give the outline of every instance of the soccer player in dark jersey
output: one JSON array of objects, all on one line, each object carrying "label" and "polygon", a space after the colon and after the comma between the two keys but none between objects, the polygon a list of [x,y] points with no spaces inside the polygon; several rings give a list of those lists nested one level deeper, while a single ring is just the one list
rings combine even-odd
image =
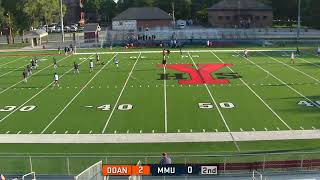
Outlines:
[{"label": "soccer player in dark jersey", "polygon": [[166,65],[167,61],[167,59],[166,55],[163,55],[162,64],[165,65]]},{"label": "soccer player in dark jersey", "polygon": [[100,65],[100,57],[96,52],[96,64]]},{"label": "soccer player in dark jersey", "polygon": [[171,53],[169,49],[166,51],[167,58],[169,58],[170,54]]},{"label": "soccer player in dark jersey", "polygon": [[74,64],[74,75],[75,73],[79,74],[79,63],[78,65],[75,61]]},{"label": "soccer player in dark jersey", "polygon": [[67,55],[68,49],[66,46],[64,49],[65,55]]},{"label": "soccer player in dark jersey", "polygon": [[296,53],[296,54],[300,56],[300,50],[297,46]]},{"label": "soccer player in dark jersey", "polygon": [[31,61],[31,68],[34,69],[36,68],[35,58],[34,57]]},{"label": "soccer player in dark jersey", "polygon": [[27,82],[28,73],[27,70],[24,70],[23,73],[23,79],[26,84]]},{"label": "soccer player in dark jersey", "polygon": [[35,65],[35,69],[37,69],[38,65],[38,58],[36,56],[34,60]]},{"label": "soccer player in dark jersey", "polygon": [[53,63],[54,69],[57,69],[58,67],[57,62],[54,56],[53,58]]},{"label": "soccer player in dark jersey", "polygon": [[27,65],[26,69],[27,71],[27,75],[30,76],[32,75],[32,70],[30,65]]}]

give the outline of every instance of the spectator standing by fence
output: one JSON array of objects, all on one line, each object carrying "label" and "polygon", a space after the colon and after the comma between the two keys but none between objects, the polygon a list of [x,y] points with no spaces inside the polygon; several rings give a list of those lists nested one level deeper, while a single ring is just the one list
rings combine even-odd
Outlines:
[{"label": "spectator standing by fence", "polygon": [[172,164],[172,160],[171,159],[168,155],[167,153],[163,153],[162,156],[161,161],[160,159],[160,164],[163,165],[165,165]]}]

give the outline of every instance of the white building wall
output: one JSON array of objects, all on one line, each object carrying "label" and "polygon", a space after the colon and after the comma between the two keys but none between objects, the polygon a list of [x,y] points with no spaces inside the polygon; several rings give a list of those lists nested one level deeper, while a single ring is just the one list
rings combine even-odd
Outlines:
[{"label": "white building wall", "polygon": [[137,30],[137,21],[135,20],[123,20],[119,21],[113,21],[112,24],[112,29],[115,30]]}]

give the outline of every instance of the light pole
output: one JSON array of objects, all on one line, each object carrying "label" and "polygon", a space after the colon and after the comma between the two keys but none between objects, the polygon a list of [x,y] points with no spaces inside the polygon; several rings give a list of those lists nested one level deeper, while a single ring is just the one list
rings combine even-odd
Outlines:
[{"label": "light pole", "polygon": [[300,37],[301,23],[301,0],[298,0],[298,18],[297,33],[297,49],[299,49],[299,43]]},{"label": "light pole", "polygon": [[64,29],[63,14],[63,10],[62,6],[63,8],[62,0],[60,0],[60,11],[61,15],[60,13],[61,17],[61,25],[62,39],[63,44],[65,42],[64,33]]}]

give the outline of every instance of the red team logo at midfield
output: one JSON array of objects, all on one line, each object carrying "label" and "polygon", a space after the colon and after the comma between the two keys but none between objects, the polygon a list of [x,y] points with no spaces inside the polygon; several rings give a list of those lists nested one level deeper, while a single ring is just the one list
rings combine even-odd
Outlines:
[{"label": "red team logo at midfield", "polygon": [[230,84],[229,80],[225,79],[215,79],[212,75],[212,73],[217,71],[225,67],[229,67],[233,65],[231,64],[198,64],[199,69],[198,70],[194,68],[192,64],[172,64],[170,65],[165,65],[165,66],[166,68],[171,69],[189,74],[190,78],[191,79],[182,79],[178,80],[179,84]]}]

